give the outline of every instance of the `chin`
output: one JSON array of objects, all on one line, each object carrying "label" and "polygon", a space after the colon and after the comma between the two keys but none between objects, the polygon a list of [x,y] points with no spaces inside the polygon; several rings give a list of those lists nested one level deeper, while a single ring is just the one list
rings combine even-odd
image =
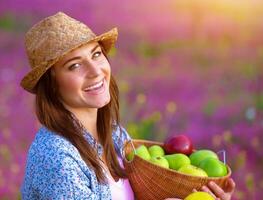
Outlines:
[{"label": "chin", "polygon": [[103,107],[109,104],[110,102],[110,98],[106,100],[105,100],[102,106],[100,107]]},{"label": "chin", "polygon": [[111,98],[104,100],[106,101],[101,101],[101,102],[94,105],[91,107],[97,108],[101,108],[107,105],[108,103],[109,105],[110,99]]}]

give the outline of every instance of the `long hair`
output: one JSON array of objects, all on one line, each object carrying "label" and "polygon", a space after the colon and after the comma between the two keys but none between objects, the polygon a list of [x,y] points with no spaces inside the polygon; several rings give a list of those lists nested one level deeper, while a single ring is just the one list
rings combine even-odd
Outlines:
[{"label": "long hair", "polygon": [[[42,124],[52,131],[62,136],[72,143],[78,150],[85,163],[95,171],[97,178],[100,183],[106,183],[106,177],[103,171],[103,168],[100,163],[100,159],[96,151],[86,140],[83,135],[83,129],[80,123],[77,123],[71,112],[67,110],[59,99],[58,86],[54,77],[51,75],[51,67],[40,79],[36,87],[36,114],[41,124]],[[109,103],[103,107],[98,109],[97,122],[97,127],[99,140],[103,148],[105,154],[107,165],[112,176],[116,178],[125,178],[126,174],[124,170],[120,165],[118,161],[117,156],[112,139],[112,131],[118,126],[120,126],[119,107],[119,90],[114,78],[111,74],[110,83],[110,95],[111,99]]]}]

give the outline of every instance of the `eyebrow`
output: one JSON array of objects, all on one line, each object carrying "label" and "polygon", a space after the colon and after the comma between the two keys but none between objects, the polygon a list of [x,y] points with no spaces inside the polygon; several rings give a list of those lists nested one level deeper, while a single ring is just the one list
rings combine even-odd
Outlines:
[{"label": "eyebrow", "polygon": [[[76,59],[80,59],[81,57],[82,56],[78,56],[74,57],[66,61],[62,66],[64,66],[69,62]],[[92,48],[90,52],[92,53],[101,45],[96,45],[96,46]]]}]

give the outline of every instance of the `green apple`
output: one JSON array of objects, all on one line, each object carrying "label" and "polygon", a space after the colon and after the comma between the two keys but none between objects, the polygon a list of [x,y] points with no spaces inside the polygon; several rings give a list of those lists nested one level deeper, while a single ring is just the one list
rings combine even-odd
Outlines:
[{"label": "green apple", "polygon": [[187,196],[184,200],[214,200],[214,197],[209,194],[210,193],[204,192],[199,191],[197,192],[191,193],[191,194]]},{"label": "green apple", "polygon": [[209,158],[204,159],[199,165],[199,167],[203,169],[207,173],[209,177],[221,177],[227,175],[227,168],[225,164],[219,160],[214,158],[209,157]]},{"label": "green apple", "polygon": [[208,177],[207,173],[202,169],[192,165],[185,165],[178,169],[179,172],[194,176],[207,177]]},{"label": "green apple", "polygon": [[169,168],[172,169],[177,170],[181,167],[185,165],[189,165],[190,164],[190,160],[189,157],[184,154],[178,153],[176,154],[166,155],[164,156],[167,160],[169,163]]},{"label": "green apple", "polygon": [[165,154],[164,150],[161,146],[157,145],[153,145],[149,147],[148,150],[152,158],[153,157],[164,156]]},{"label": "green apple", "polygon": [[145,145],[141,145],[134,150],[136,151],[131,151],[127,156],[127,158],[129,161],[133,159],[134,155],[134,153],[140,157],[146,160],[150,160],[151,158],[151,157],[146,146]]},{"label": "green apple", "polygon": [[216,153],[210,150],[204,149],[196,151],[189,156],[190,160],[191,160],[191,164],[195,166],[199,166],[200,162],[206,158],[211,157],[217,159],[218,159],[218,157]]},{"label": "green apple", "polygon": [[150,159],[150,163],[151,161],[152,163],[165,168],[169,168],[169,164],[167,160],[163,157],[161,156],[157,156],[159,157],[153,157]]}]

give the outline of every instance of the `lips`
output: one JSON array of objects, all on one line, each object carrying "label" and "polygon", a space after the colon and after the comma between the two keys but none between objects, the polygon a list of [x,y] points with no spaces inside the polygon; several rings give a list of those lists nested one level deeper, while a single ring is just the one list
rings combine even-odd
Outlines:
[{"label": "lips", "polygon": [[85,88],[84,91],[89,91],[96,90],[102,87],[104,83],[104,79],[102,79],[102,80]]}]

